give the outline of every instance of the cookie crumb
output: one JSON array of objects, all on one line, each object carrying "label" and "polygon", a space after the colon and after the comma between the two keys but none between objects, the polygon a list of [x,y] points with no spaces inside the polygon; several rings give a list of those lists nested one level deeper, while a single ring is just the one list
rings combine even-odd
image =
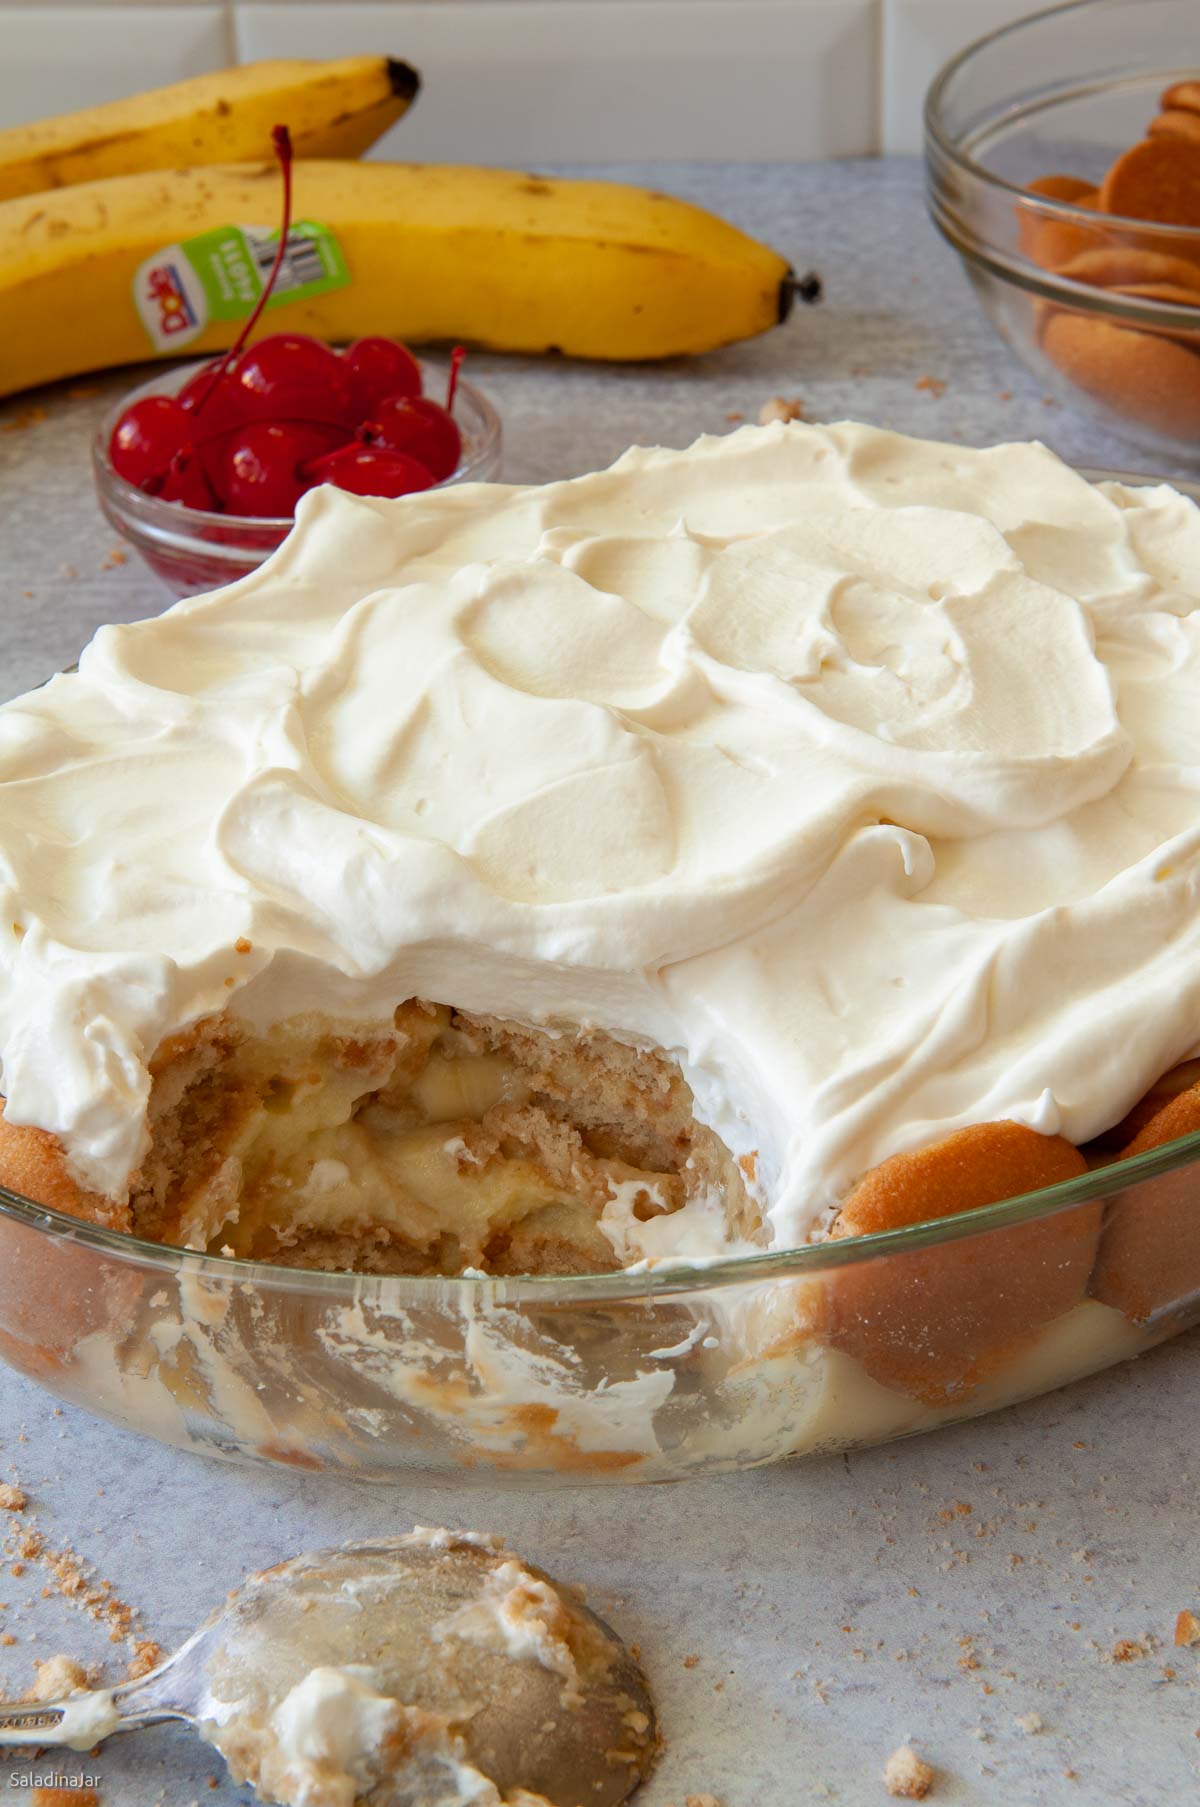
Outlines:
[{"label": "cookie crumb", "polygon": [[687,1654],[682,1659],[684,1669],[691,1670],[698,1666],[700,1659],[699,1654]]},{"label": "cookie crumb", "polygon": [[898,1748],[888,1758],[883,1770],[883,1779],[889,1795],[897,1798],[923,1799],[931,1793],[935,1776],[933,1768],[919,1757],[911,1747],[906,1745]]},{"label": "cookie crumb", "polygon": [[27,1702],[39,1703],[55,1700],[91,1686],[91,1678],[82,1665],[67,1655],[57,1654],[47,1659],[35,1662],[36,1673],[34,1682],[22,1698]]},{"label": "cookie crumb", "polygon": [[90,1787],[78,1788],[43,1787],[39,1786],[31,1791],[29,1807],[100,1807],[100,1798],[96,1791]]},{"label": "cookie crumb", "polygon": [[1120,1639],[1113,1645],[1108,1659],[1113,1663],[1126,1663],[1152,1653],[1154,1647],[1152,1641],[1146,1634],[1136,1639]]},{"label": "cookie crumb", "polygon": [[1021,1715],[1014,1716],[1014,1723],[1019,1730],[1027,1735],[1034,1735],[1044,1731],[1044,1722],[1039,1712],[1031,1711]]},{"label": "cookie crumb", "polygon": [[778,422],[792,422],[803,418],[803,402],[799,397],[790,399],[780,396],[775,396],[766,401],[759,410],[758,424],[763,426]]},{"label": "cookie crumb", "polygon": [[147,1674],[165,1660],[166,1654],[162,1646],[152,1639],[142,1639],[134,1644],[134,1653],[127,1666],[126,1675],[129,1680],[137,1680]]},{"label": "cookie crumb", "polygon": [[1200,1643],[1200,1622],[1190,1610],[1184,1609],[1178,1613],[1174,1633],[1174,1642],[1177,1647],[1186,1647]]},{"label": "cookie crumb", "polygon": [[25,1509],[27,1502],[27,1497],[20,1487],[7,1483],[0,1483],[0,1509],[12,1512],[20,1512]]},{"label": "cookie crumb", "polygon": [[3,423],[2,431],[7,434],[25,430],[31,426],[44,422],[47,417],[46,409],[41,406],[30,406],[22,409]]},{"label": "cookie crumb", "polygon": [[939,399],[945,392],[948,386],[946,380],[930,375],[926,375],[916,380],[914,386],[917,391],[930,394],[934,399]]}]

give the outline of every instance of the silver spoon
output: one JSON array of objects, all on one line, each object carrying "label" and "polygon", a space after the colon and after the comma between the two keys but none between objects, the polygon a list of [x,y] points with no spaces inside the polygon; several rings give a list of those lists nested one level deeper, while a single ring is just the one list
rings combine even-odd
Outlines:
[{"label": "silver spoon", "polygon": [[654,1707],[641,1669],[611,1629],[547,1576],[506,1552],[499,1538],[419,1529],[411,1534],[310,1553],[248,1578],[172,1657],[140,1680],[54,1702],[0,1707],[0,1745],[62,1745],[86,1751],[112,1734],[170,1720],[186,1721],[225,1756],[235,1781],[251,1781],[265,1800],[323,1807],[362,1801],[373,1807],[449,1807],[468,1798],[477,1807],[508,1802],[514,1807],[617,1807],[649,1772],[659,1747]]}]

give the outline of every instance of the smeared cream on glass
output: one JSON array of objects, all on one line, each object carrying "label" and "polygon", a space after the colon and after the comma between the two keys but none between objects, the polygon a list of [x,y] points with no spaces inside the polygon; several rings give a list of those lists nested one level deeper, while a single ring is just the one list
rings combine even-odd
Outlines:
[{"label": "smeared cream on glass", "polygon": [[[1162,1071],[1200,1047],[1200,513],[1170,488],[1092,487],[1039,445],[965,451],[861,427],[792,424],[701,440],[686,452],[631,451],[607,472],[540,488],[475,486],[388,502],[314,491],[284,547],[254,576],[146,622],[99,631],[78,671],[0,709],[0,922],[0,1042],[8,1118],[57,1133],[80,1180],[118,1198],[145,1151],[149,1060],[164,1035],[224,1008],[260,1026],[305,1009],[375,1020],[411,994],[541,1025],[592,1024],[675,1052],[707,1120],[738,1154],[757,1149],[771,1243],[791,1246],[878,1160],[973,1122],[1005,1117],[1082,1142],[1119,1117]],[[628,1232],[629,1259],[710,1252],[713,1226],[687,1209]]]}]

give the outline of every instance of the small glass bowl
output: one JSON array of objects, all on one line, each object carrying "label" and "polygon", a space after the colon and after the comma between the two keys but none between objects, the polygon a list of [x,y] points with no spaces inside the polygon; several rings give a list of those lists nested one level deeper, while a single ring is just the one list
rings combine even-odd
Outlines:
[{"label": "small glass bowl", "polygon": [[978,39],[947,64],[929,89],[925,111],[927,200],[934,223],[955,249],[992,324],[1051,393],[1101,419],[1108,428],[1177,462],[1200,463],[1200,286],[1195,303],[1126,293],[1131,287],[1168,280],[1162,259],[1187,260],[1200,275],[1200,228],[1156,225],[1033,194],[1027,184],[1049,173],[1071,174],[1097,185],[1116,156],[1143,137],[1168,83],[1200,72],[1196,0],[1072,0]]},{"label": "small glass bowl", "polygon": [[[120,477],[112,467],[108,449],[118,418],[131,404],[152,395],[175,395],[209,359],[174,367],[124,395],[104,416],[93,442],[93,471],[100,506],[105,516],[177,597],[200,593],[233,581],[259,566],[281,544],[293,525],[290,518],[238,516],[199,510],[151,496]],[[498,475],[503,447],[500,417],[487,397],[470,382],[459,381],[454,411],[464,449],[456,472],[434,488],[492,480]],[[431,371],[422,365],[428,389]]]}]

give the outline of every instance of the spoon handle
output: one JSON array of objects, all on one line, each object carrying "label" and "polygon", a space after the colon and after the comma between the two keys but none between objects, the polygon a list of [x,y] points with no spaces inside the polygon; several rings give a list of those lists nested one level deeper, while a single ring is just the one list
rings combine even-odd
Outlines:
[{"label": "spoon handle", "polygon": [[187,1714],[170,1705],[123,1703],[120,1692],[98,1691],[74,1695],[61,1701],[0,1706],[0,1746],[64,1746],[87,1751],[114,1733],[133,1730],[156,1723],[187,1718]]},{"label": "spoon handle", "polygon": [[55,1735],[64,1722],[65,1707],[40,1703],[36,1705],[0,1707],[0,1745],[43,1745],[57,1742]]}]

